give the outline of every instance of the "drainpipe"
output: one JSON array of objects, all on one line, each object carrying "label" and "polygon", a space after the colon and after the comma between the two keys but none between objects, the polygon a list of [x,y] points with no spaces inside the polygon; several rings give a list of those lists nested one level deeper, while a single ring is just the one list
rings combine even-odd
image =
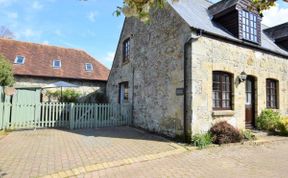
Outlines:
[{"label": "drainpipe", "polygon": [[190,142],[191,134],[190,130],[191,130],[192,109],[192,98],[193,100],[192,91],[192,43],[202,36],[202,31],[197,29],[196,34],[196,35],[192,33],[191,35],[185,43],[184,46],[184,70],[183,68],[184,74],[184,111],[183,109],[184,115],[183,121],[184,129],[184,141],[186,142]]},{"label": "drainpipe", "polygon": [[132,126],[134,126],[134,91],[135,77],[135,67],[132,67]]}]

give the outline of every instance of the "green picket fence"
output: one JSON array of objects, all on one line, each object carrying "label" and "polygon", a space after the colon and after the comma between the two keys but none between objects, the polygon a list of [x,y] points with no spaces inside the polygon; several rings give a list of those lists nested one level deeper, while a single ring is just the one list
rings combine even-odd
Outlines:
[{"label": "green picket fence", "polygon": [[9,128],[15,129],[26,128],[61,128],[78,129],[93,128],[110,127],[119,126],[130,125],[132,121],[132,108],[130,104],[87,104],[59,103],[52,103],[30,104],[20,104],[0,103],[0,115],[3,119],[0,119],[0,129]]}]

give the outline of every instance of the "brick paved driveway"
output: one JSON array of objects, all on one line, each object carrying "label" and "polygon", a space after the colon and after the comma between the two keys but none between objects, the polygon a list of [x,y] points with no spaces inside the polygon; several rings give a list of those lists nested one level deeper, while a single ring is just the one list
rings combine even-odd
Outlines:
[{"label": "brick paved driveway", "polygon": [[179,178],[177,177],[198,178],[252,178],[264,178],[268,177],[275,178],[288,178],[288,140],[285,141],[277,142],[254,146],[248,145],[227,146],[218,148],[214,148],[198,151],[186,152],[160,159],[118,167],[110,169],[106,169],[79,176],[77,177],[108,177],[143,178],[164,177]]},{"label": "brick paved driveway", "polygon": [[[53,129],[18,131],[13,132],[4,138],[0,140],[0,176],[17,178],[18,177],[36,177],[56,173],[60,171],[70,170],[70,174],[73,168],[83,168],[88,165],[107,162],[148,155],[176,150],[173,144],[163,139],[132,128],[124,127],[120,128],[111,128],[91,130],[81,130],[73,132]],[[76,171],[81,171],[81,169],[76,169]],[[68,176],[67,174],[62,177]]]}]

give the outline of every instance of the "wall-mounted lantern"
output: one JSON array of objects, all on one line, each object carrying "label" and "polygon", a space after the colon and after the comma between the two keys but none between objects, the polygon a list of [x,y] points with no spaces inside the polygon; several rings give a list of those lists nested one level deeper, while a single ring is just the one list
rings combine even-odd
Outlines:
[{"label": "wall-mounted lantern", "polygon": [[239,78],[240,83],[243,82],[245,82],[247,78],[247,75],[244,71],[240,73]]}]

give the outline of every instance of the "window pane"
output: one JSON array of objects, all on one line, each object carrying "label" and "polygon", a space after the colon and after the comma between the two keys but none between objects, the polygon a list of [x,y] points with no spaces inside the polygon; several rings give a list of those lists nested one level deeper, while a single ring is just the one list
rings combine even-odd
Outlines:
[{"label": "window pane", "polygon": [[124,41],[123,44],[123,62],[125,62],[129,60],[130,54],[130,39],[128,39]]},{"label": "window pane", "polygon": [[267,97],[266,95],[267,101],[266,101],[267,103],[267,107],[270,108],[277,108],[278,92],[277,94],[278,89],[277,86],[277,82],[276,80],[268,79],[266,83],[267,90],[266,88]]},{"label": "window pane", "polygon": [[223,72],[213,72],[213,108],[218,109],[231,109],[231,75]]},{"label": "window pane", "polygon": [[242,13],[244,14],[242,18],[242,24],[243,34],[243,38],[250,41],[257,42],[257,16],[251,12],[243,11]]}]

